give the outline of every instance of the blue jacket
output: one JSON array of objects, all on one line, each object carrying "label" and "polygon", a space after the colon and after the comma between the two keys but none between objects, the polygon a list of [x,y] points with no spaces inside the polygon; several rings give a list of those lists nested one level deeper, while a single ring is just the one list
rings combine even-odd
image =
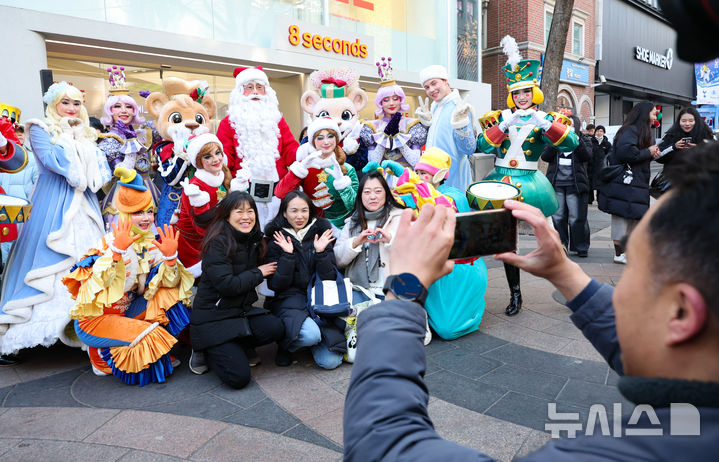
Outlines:
[{"label": "blue jacket", "polygon": [[[416,303],[393,300],[377,305],[359,315],[358,330],[359,346],[345,403],[344,426],[345,461],[405,460],[418,461],[493,460],[485,454],[443,439],[437,434],[427,413],[428,393],[423,379],[426,367],[424,346],[425,322],[424,310]],[[626,418],[621,429],[662,428],[661,436],[585,436],[582,430],[577,438],[554,440],[521,460],[528,461],[627,460],[675,461],[680,460],[715,460],[719,447],[719,384],[715,383],[633,377],[621,377],[619,390],[632,402],[652,404],[661,425],[643,425],[644,415],[639,424],[628,425]],[[573,312],[571,319],[615,371],[622,373],[612,302],[613,287],[593,281],[568,305]],[[701,436],[670,436],[669,402],[692,403],[698,408],[701,420]]]}]

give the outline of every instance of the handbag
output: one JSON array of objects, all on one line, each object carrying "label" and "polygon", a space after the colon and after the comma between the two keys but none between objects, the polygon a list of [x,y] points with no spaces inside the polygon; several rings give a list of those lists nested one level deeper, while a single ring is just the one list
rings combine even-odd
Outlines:
[{"label": "handbag", "polygon": [[627,169],[631,171],[628,165],[624,164],[611,164],[610,159],[609,160],[610,155],[606,155],[603,161],[603,165],[600,171],[598,176],[600,180],[604,183],[610,183]]},{"label": "handbag", "polygon": [[335,268],[336,276],[335,280],[322,280],[316,272],[308,288],[308,310],[310,315],[316,322],[322,320],[314,318],[329,318],[347,316],[351,314],[352,284],[349,279],[345,279],[339,271]]},{"label": "handbag", "polygon": [[670,189],[671,185],[670,181],[667,179],[662,171],[655,176],[652,180],[649,189],[650,196],[656,199],[659,199],[659,197]]},{"label": "handbag", "polygon": [[358,292],[363,301],[353,304],[353,314],[349,316],[345,319],[346,325],[344,333],[347,341],[347,351],[342,358],[349,363],[354,363],[357,350],[357,316],[363,311],[373,305],[382,301],[371,291],[358,285],[353,285],[353,291]]}]

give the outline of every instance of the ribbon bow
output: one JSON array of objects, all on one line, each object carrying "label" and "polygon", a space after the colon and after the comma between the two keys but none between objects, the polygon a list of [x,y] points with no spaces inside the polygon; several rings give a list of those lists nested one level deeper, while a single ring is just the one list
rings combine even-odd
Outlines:
[{"label": "ribbon bow", "polygon": [[337,87],[343,87],[347,85],[347,82],[343,80],[334,78],[335,77],[328,77],[320,81],[324,84],[333,84]]}]

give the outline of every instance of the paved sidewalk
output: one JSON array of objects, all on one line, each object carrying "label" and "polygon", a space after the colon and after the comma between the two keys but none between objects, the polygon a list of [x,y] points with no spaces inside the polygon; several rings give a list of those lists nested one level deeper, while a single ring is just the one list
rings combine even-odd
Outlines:
[{"label": "paved sidewalk", "polygon": [[[23,365],[0,368],[0,458],[4,461],[174,461],[301,460],[306,461],[341,460],[342,454],[342,418],[344,399],[351,372],[350,363],[330,372],[314,366],[310,354],[298,355],[298,363],[286,369],[273,366],[274,345],[258,349],[263,364],[253,369],[253,381],[247,389],[235,391],[221,384],[211,373],[196,377],[187,370],[188,348],[178,348],[177,355],[184,362],[165,384],[152,384],[141,388],[126,386],[111,377],[96,377],[90,370],[85,352],[57,345],[49,349],[40,348],[26,352]],[[486,258],[489,274],[486,308],[479,331],[448,343],[436,337],[427,348],[427,383],[431,396],[429,410],[438,432],[446,438],[483,451],[500,460],[510,460],[542,446],[550,437],[544,430],[548,402],[556,402],[559,413],[577,411],[585,418],[591,403],[626,403],[615,388],[617,377],[570,322],[568,309],[555,300],[561,298],[547,282],[522,273],[524,309],[512,319],[503,314],[509,295],[502,265]],[[609,217],[590,206],[592,245],[587,259],[576,259],[587,272],[601,282],[616,284],[624,266],[611,263],[613,252],[609,235]],[[520,248],[523,253],[534,247],[533,237],[520,236]]]}]

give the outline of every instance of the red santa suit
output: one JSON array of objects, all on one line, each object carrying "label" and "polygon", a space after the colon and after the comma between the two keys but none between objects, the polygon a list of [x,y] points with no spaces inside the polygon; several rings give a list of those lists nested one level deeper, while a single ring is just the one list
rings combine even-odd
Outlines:
[{"label": "red santa suit", "polygon": [[[289,167],[296,159],[296,152],[299,146],[278,108],[276,93],[270,86],[266,74],[259,68],[237,68],[235,71],[236,87],[231,91],[228,114],[219,124],[217,135],[228,158],[228,167],[237,180],[248,184],[249,193],[254,197],[258,208],[259,220],[262,227],[275,216],[279,208],[279,200],[274,193],[275,186],[289,172]],[[244,86],[252,83],[256,89],[258,84],[264,86],[264,95],[256,90],[244,94]]]}]

